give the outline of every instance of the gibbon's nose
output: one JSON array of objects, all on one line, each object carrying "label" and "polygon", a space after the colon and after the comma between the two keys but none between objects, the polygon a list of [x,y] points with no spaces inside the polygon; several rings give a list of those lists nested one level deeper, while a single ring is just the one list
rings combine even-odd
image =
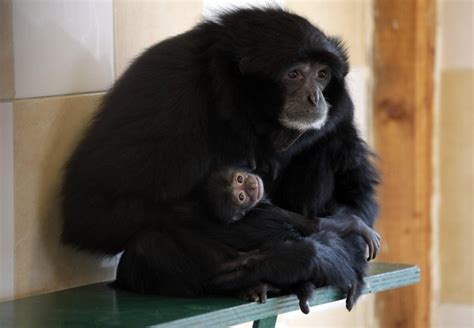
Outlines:
[{"label": "gibbon's nose", "polygon": [[319,101],[319,93],[317,92],[313,92],[315,93],[310,93],[310,95],[308,97],[308,101],[313,105],[317,105],[317,104]]}]

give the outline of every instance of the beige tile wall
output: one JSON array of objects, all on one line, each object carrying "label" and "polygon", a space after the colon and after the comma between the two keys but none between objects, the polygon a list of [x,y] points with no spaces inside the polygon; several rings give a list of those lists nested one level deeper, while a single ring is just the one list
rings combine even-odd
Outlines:
[{"label": "beige tile wall", "polygon": [[362,66],[367,66],[369,61],[368,55],[372,36],[370,30],[371,1],[367,0],[339,0],[335,1],[325,0],[287,0],[287,6],[290,10],[307,18],[321,28],[328,34],[337,36],[342,38],[349,51],[351,66],[355,67]]},{"label": "beige tile wall", "polygon": [[474,261],[473,257],[474,245],[474,137],[473,129],[474,119],[474,69],[455,69],[442,72],[441,89],[440,138],[440,187],[441,191],[440,218],[441,297],[441,302],[454,303],[474,304]]},{"label": "beige tile wall", "polygon": [[113,49],[113,0],[72,1],[58,0],[39,1],[29,0],[14,0],[12,4],[13,38],[15,81],[15,98],[28,98],[101,91],[106,90],[114,80]]},{"label": "beige tile wall", "polygon": [[439,209],[437,213],[439,229],[440,292],[439,299],[440,306],[439,317],[444,326],[462,327],[470,320],[471,327],[474,323],[474,189],[474,135],[473,128],[474,118],[473,114],[474,106],[474,2],[470,0],[439,0],[439,11],[440,30],[439,37],[440,74],[439,115],[436,121],[437,138],[435,146],[439,153],[435,161],[439,170],[436,177],[439,187]]},{"label": "beige tile wall", "polygon": [[14,71],[12,33],[12,4],[11,0],[0,0],[0,301],[10,299],[14,297],[14,213],[13,204],[14,200],[13,193],[14,188],[13,173],[13,113],[11,100],[14,98]]},{"label": "beige tile wall", "polygon": [[13,98],[14,94],[13,54],[12,31],[12,5],[11,0],[0,0],[0,73],[0,100],[4,100]]},{"label": "beige tile wall", "polygon": [[10,299],[14,297],[14,198],[13,155],[13,111],[11,102],[0,102],[0,301]]},{"label": "beige tile wall", "polygon": [[345,301],[340,301],[319,306],[312,308],[310,315],[302,315],[300,311],[296,311],[288,314],[278,316],[277,324],[277,328],[291,327],[300,328],[363,328],[369,328],[374,327],[373,318],[373,309],[372,305],[373,299],[371,296],[363,296],[351,312],[348,312],[345,307]]},{"label": "beige tile wall", "polygon": [[[13,101],[14,155],[14,196],[15,200],[14,217],[14,274],[15,297],[18,297],[80,285],[113,278],[115,262],[99,259],[63,246],[59,241],[60,225],[58,192],[61,178],[61,170],[65,160],[74,146],[101,98],[101,94],[81,94],[73,96],[41,97]],[[129,1],[115,1],[115,50],[118,70],[123,70],[129,60],[138,54],[146,47],[167,37],[184,31],[190,27],[199,19],[201,12],[201,5],[199,1],[178,2],[172,1],[139,2]],[[3,9],[7,7],[7,2],[0,2],[2,32],[7,18],[12,18]],[[11,31],[0,34],[1,40],[11,47],[12,40]],[[5,61],[12,69],[11,58],[2,54],[2,68]],[[2,87],[2,94],[12,97],[12,92]],[[72,31],[77,31],[77,24],[70,27]],[[8,80],[9,86],[13,87],[13,81]],[[78,78],[71,74],[70,79]]]},{"label": "beige tile wall", "polygon": [[119,76],[134,58],[142,52],[143,50],[157,42],[166,38],[183,32],[195,25],[201,17],[202,9],[202,2],[198,0],[190,1],[144,1],[116,0],[114,3],[115,37],[115,51],[116,75]]},{"label": "beige tile wall", "polygon": [[84,284],[105,279],[111,279],[114,271],[113,267],[102,267],[101,260],[67,248],[59,242],[61,223],[59,212],[59,191],[62,168],[66,159],[73,148],[100,100],[101,95],[81,95],[79,96],[59,97],[14,101],[15,201],[15,289],[17,297]]}]

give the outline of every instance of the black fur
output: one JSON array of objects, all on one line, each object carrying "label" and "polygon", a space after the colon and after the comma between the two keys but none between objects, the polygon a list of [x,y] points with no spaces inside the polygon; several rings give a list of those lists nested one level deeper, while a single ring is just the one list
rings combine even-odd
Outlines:
[{"label": "black fur", "polygon": [[[264,281],[287,289],[310,280],[317,286],[330,283],[350,292],[353,285],[361,286],[366,266],[365,245],[360,237],[353,235],[343,237],[325,230],[310,236],[303,236],[288,225],[261,220],[263,226],[253,229],[250,218],[258,222],[262,212],[252,211],[247,218],[228,226],[207,225],[205,218],[196,216],[193,224],[183,223],[173,206],[188,198],[214,167],[244,165],[250,161],[278,163],[279,169],[275,182],[265,170],[257,172],[264,177],[266,189],[275,205],[310,217],[329,216],[337,221],[338,216],[356,214],[372,227],[377,210],[373,195],[378,176],[369,159],[369,151],[358,135],[353,123],[353,106],[345,87],[344,78],[348,71],[347,57],[339,41],[328,37],[303,18],[279,9],[247,9],[223,14],[217,22],[204,22],[187,32],[159,43],[146,51],[131,65],[106,96],[98,113],[67,164],[62,191],[63,241],[80,249],[100,254],[115,254],[125,249],[118,269],[117,284],[131,290],[178,295],[197,295],[245,288]],[[298,61],[322,61],[331,66],[333,76],[324,94],[331,106],[328,121],[322,129],[306,131],[287,151],[277,152],[270,136],[282,130],[277,118],[284,100],[285,89],[279,81],[285,69]],[[219,264],[256,249],[266,256],[264,262],[208,280],[219,268]]]}]

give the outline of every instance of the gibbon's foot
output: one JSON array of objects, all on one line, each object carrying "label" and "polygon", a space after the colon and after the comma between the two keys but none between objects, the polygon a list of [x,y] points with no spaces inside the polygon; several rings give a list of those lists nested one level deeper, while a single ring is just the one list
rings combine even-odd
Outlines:
[{"label": "gibbon's foot", "polygon": [[238,293],[238,297],[244,300],[248,301],[252,301],[262,303],[266,303],[268,297],[268,293],[273,294],[277,294],[281,292],[280,289],[269,284],[263,283],[262,283],[257,286],[250,288]]}]

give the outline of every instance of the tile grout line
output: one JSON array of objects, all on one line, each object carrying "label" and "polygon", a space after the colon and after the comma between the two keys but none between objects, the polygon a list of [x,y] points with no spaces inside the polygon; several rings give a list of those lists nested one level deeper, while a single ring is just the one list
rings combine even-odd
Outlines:
[{"label": "tile grout line", "polygon": [[100,90],[102,91],[84,92],[73,93],[63,94],[53,95],[37,96],[33,97],[17,98],[12,99],[11,102],[22,101],[34,100],[43,99],[48,99],[64,97],[88,96],[101,95],[105,94],[108,90]]}]

